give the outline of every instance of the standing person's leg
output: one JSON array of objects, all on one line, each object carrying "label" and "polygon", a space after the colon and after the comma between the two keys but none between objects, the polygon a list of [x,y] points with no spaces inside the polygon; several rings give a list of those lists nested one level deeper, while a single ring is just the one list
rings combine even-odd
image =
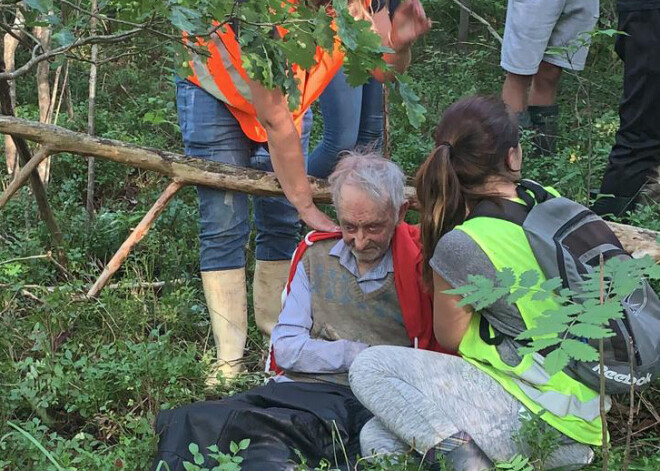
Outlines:
[{"label": "standing person's leg", "polygon": [[528,109],[532,125],[536,133],[534,145],[540,155],[551,155],[555,153],[558,130],[558,122],[559,108],[555,103],[562,70],[580,71],[584,69],[588,53],[590,33],[595,27],[599,14],[599,0],[565,0],[561,14],[556,23],[548,42],[548,47],[562,52],[558,53],[545,54],[538,71],[532,82],[528,103]]},{"label": "standing person's leg", "polygon": [[[216,384],[216,372],[220,371],[229,378],[242,370],[241,360],[247,337],[247,324],[245,267],[245,246],[249,235],[247,195],[198,186],[200,218],[200,265],[203,287],[217,350],[217,362],[207,381],[209,385]],[[243,133],[237,121],[224,104],[200,88],[187,81],[177,81],[177,110],[186,154],[219,162],[246,167],[254,145]]]},{"label": "standing person's leg", "polygon": [[373,146],[378,149],[382,146],[383,126],[384,122],[383,113],[383,84],[372,77],[367,83],[362,86],[362,100],[359,129],[356,146]]},{"label": "standing person's leg", "polygon": [[347,77],[341,68],[321,95],[319,99],[324,128],[322,140],[308,157],[308,173],[313,176],[325,179],[332,171],[338,160],[338,155],[343,151],[353,149],[357,142],[360,122],[363,87],[351,87],[347,82]]},{"label": "standing person's leg", "polygon": [[[282,304],[282,292],[288,276],[291,257],[298,243],[301,227],[298,212],[285,197],[271,197],[255,196],[252,201],[257,232],[256,241],[256,261],[253,288],[253,295],[255,318],[258,327],[263,334],[269,336],[278,319]],[[262,146],[256,152],[250,163],[252,168],[267,171],[273,171],[271,160],[267,150]],[[307,159],[313,116],[310,108],[303,118],[301,141],[303,154]]]},{"label": "standing person's leg", "polygon": [[502,99],[518,117],[519,125],[524,128],[529,128],[532,124],[527,110],[528,90],[534,76],[538,73],[554,28],[563,11],[565,0],[549,0],[542,2],[531,0],[508,0],[504,35],[501,53],[501,66],[507,73],[502,90]]},{"label": "standing person's leg", "polygon": [[614,196],[600,199],[593,205],[593,210],[600,215],[608,214],[621,215],[627,210],[632,209],[645,183],[656,176],[660,163],[660,34],[660,9],[639,11],[620,11],[618,29],[628,34],[617,36],[616,51],[624,62],[624,72],[623,93],[619,108],[620,123],[599,193]]},{"label": "standing person's leg", "polygon": [[[522,450],[512,437],[520,427],[520,413],[527,411],[520,403],[489,376],[459,357],[400,347],[383,346],[367,349],[356,358],[350,370],[351,388],[360,401],[377,417],[384,426],[421,454],[441,451],[452,461],[457,471],[487,469],[488,463],[483,454],[493,461],[507,460]],[[593,452],[586,446],[573,444],[563,446],[548,459],[555,466],[589,463]],[[480,464],[473,467],[464,467],[471,459]]]},{"label": "standing person's leg", "polygon": [[559,108],[555,101],[562,70],[562,68],[544,61],[540,64],[538,72],[533,78],[529,95],[527,111],[530,122],[530,126],[534,132],[532,140],[535,155],[551,155],[555,153],[556,147],[556,142],[559,132],[558,118],[559,114]]}]

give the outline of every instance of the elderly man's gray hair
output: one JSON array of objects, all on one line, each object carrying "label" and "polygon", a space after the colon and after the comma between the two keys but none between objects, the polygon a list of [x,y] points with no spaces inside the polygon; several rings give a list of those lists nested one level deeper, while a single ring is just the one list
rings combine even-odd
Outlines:
[{"label": "elderly man's gray hair", "polygon": [[351,185],[359,188],[373,197],[374,201],[391,205],[395,213],[395,218],[399,217],[398,213],[401,206],[405,201],[405,176],[401,169],[393,162],[384,158],[376,152],[371,151],[366,153],[354,152],[346,152],[329,178],[333,201],[337,208],[341,189],[345,185]]}]

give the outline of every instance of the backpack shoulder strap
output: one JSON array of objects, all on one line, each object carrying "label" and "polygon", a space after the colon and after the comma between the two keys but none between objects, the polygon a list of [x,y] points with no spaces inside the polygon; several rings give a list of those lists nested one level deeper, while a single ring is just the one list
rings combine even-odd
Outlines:
[{"label": "backpack shoulder strap", "polygon": [[505,220],[518,225],[522,225],[530,211],[537,203],[541,203],[555,197],[550,193],[540,184],[531,180],[521,180],[516,189],[517,196],[525,203],[524,205],[502,198],[498,198],[483,200],[477,204],[470,213],[467,220],[478,217],[488,217]]},{"label": "backpack shoulder strap", "polygon": [[[525,201],[528,206],[530,206],[528,199],[530,198],[526,190],[529,190],[533,195],[533,200],[537,203],[541,203],[553,198],[555,197],[550,193],[540,184],[532,180],[524,179],[519,182],[517,189],[518,196]],[[522,196],[523,193],[525,197]]]},{"label": "backpack shoulder strap", "polygon": [[496,199],[491,199],[483,200],[476,205],[470,213],[467,220],[479,217],[487,217],[505,220],[521,226],[529,213],[530,207],[508,200],[501,198]]}]

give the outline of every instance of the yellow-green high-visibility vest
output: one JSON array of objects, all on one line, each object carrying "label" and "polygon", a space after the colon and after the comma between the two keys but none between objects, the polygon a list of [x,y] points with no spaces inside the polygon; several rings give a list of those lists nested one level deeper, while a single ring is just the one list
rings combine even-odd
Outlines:
[{"label": "yellow-green high-visibility vest", "polygon": [[[545,410],[540,417],[553,427],[574,440],[585,444],[600,445],[602,441],[601,420],[599,414],[599,394],[562,371],[550,377],[543,368],[544,357],[538,353],[524,355],[518,365],[512,366],[502,360],[495,345],[488,344],[480,334],[481,313],[473,313],[470,325],[459,346],[459,353],[469,362],[489,375],[533,413],[537,414]],[[504,220],[486,217],[475,217],[456,227],[474,240],[489,258],[497,271],[510,267],[518,277],[528,270],[537,270],[540,276],[539,286],[545,279],[521,226]],[[515,303],[527,328],[535,327],[535,321],[543,312],[559,307],[552,298],[541,301],[533,300],[531,294],[522,298]],[[489,325],[490,336],[494,337],[494,330]],[[606,402],[609,409],[610,400],[608,396]]]}]

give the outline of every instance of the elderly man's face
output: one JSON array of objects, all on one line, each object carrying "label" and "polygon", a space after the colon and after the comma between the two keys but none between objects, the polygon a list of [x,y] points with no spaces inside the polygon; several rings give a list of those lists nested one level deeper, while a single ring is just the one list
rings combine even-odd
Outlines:
[{"label": "elderly man's face", "polygon": [[378,262],[387,251],[397,223],[393,209],[388,202],[373,201],[373,196],[352,185],[344,185],[341,189],[338,204],[338,216],[344,242],[348,245],[359,264],[369,266]]}]

